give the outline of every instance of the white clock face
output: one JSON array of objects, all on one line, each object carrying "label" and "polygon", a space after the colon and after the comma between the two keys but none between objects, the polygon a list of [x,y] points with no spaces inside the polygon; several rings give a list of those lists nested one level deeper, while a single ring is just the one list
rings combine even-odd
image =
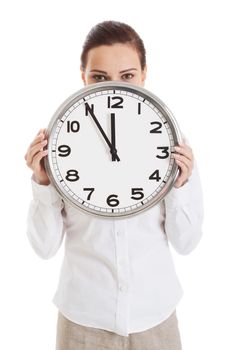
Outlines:
[{"label": "white clock face", "polygon": [[147,94],[145,89],[125,83],[118,84],[114,82],[93,84],[81,90],[66,101],[53,118],[48,129],[49,134],[48,157],[46,165],[50,178],[62,196],[73,205],[95,215],[118,217],[135,214],[150,207],[163,198],[172,186],[178,169],[171,154],[179,137],[179,131],[172,116]]}]

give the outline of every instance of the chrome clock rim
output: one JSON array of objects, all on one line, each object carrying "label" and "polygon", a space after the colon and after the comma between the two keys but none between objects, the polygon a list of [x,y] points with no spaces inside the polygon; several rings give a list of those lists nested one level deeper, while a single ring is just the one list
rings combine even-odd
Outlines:
[{"label": "chrome clock rim", "polygon": [[[78,90],[67,98],[57,109],[53,115],[47,127],[47,133],[48,139],[53,138],[53,134],[55,130],[54,126],[56,122],[76,101],[81,99],[89,93],[90,94],[109,89],[114,90],[120,89],[139,94],[147,99],[147,100],[158,108],[165,118],[170,126],[176,146],[182,139],[181,132],[178,124],[173,114],[164,102],[158,97],[150,91],[143,87],[124,82],[115,82],[111,81],[109,82],[102,82],[88,85]],[[57,183],[54,177],[53,169],[51,168],[47,155],[44,159],[44,163],[47,174],[52,184],[56,189],[61,197],[71,205],[85,213],[93,215],[96,217],[103,217],[112,219],[115,218],[120,218],[133,216],[143,212],[151,208],[161,202],[170,191],[175,183],[179,170],[178,166],[174,160],[169,179],[158,195],[148,202],[144,204],[144,206],[140,206],[131,210],[119,213],[97,211],[91,208],[85,207],[78,203],[70,197],[66,196]],[[51,145],[49,141],[47,147],[50,152],[51,149]]]}]

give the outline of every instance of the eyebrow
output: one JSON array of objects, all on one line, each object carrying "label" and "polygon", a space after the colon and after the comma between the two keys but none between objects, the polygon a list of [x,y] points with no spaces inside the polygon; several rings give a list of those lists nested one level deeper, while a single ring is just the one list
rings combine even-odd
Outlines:
[{"label": "eyebrow", "polygon": [[[97,72],[102,73],[107,75],[108,73],[104,71],[100,70],[94,69],[89,72]],[[121,71],[120,72],[120,73],[124,73],[128,71],[136,70],[137,72],[137,69],[135,68],[131,68]]]}]

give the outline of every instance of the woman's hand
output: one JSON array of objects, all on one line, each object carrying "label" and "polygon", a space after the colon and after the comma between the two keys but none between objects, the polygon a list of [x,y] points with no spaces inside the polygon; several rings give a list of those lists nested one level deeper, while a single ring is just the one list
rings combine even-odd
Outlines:
[{"label": "woman's hand", "polygon": [[42,158],[46,156],[48,154],[48,150],[46,150],[42,149],[47,145],[46,130],[47,129],[40,129],[37,135],[29,146],[24,158],[25,158],[27,166],[33,170],[33,177],[37,183],[44,185],[49,185],[50,181],[46,173],[44,165]]},{"label": "woman's hand", "polygon": [[179,167],[180,173],[175,182],[174,185],[175,188],[178,188],[182,186],[187,182],[189,177],[192,173],[192,170],[194,166],[194,159],[193,152],[190,146],[189,146],[184,142],[180,142],[180,146],[176,146],[174,147],[176,152],[179,152],[177,153],[172,153],[172,155],[175,159],[176,162]]}]

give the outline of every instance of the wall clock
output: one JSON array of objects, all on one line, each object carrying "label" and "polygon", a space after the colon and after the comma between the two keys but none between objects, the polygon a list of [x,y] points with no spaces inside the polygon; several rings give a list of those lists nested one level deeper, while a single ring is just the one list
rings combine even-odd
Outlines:
[{"label": "wall clock", "polygon": [[92,84],[84,87],[65,100],[52,117],[47,129],[48,137],[48,154],[44,158],[45,166],[49,179],[63,199],[76,208],[93,215],[109,218],[120,218],[138,214],[159,203],[171,189],[179,172],[178,166],[171,155],[174,151],[174,147],[182,140],[180,129],[172,113],[162,101],[152,93],[144,88],[128,83],[111,81]]}]

